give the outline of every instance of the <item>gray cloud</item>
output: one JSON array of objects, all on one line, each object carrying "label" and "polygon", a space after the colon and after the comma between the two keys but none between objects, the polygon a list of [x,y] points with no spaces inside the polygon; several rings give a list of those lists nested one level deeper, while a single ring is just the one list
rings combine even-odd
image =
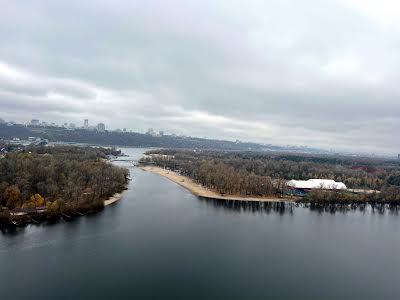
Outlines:
[{"label": "gray cloud", "polygon": [[[312,146],[392,153],[398,152],[400,145],[395,139],[399,126],[400,100],[396,81],[399,77],[400,23],[392,14],[400,11],[397,7],[388,11],[364,5],[357,0],[301,1],[277,0],[244,2],[235,0],[211,1],[164,1],[160,0],[140,1],[33,1],[11,0],[4,3],[0,12],[0,101],[3,117],[25,120],[35,118],[80,122],[87,117],[94,122],[104,121],[112,127],[125,127],[140,131],[149,127],[193,135],[285,144],[308,144]],[[376,3],[376,7],[388,5],[385,1]]]}]

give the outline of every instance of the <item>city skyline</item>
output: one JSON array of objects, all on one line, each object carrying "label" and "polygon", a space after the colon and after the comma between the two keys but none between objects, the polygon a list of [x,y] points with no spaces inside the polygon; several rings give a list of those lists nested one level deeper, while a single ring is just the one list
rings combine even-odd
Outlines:
[{"label": "city skyline", "polygon": [[[13,125],[18,125],[38,127],[51,127],[64,128],[70,130],[85,130],[103,132],[134,133],[146,134],[153,137],[172,136],[201,138],[206,139],[213,140],[212,138],[204,136],[203,137],[197,136],[193,136],[171,132],[166,133],[163,129],[150,127],[146,129],[134,130],[125,128],[110,128],[105,124],[101,122],[99,123],[91,124],[89,119],[82,119],[82,127],[78,124],[66,122],[59,124],[52,122],[48,122],[44,120],[32,119],[29,121],[20,123],[10,120],[5,120],[0,117],[0,123],[7,123]],[[236,140],[220,139],[226,141],[244,143],[255,143],[261,145],[272,146],[276,146],[290,149],[291,147],[298,148],[302,148],[305,150],[309,149],[315,151],[321,151],[324,153],[334,153],[346,155],[364,155],[368,156],[395,157],[400,158],[400,154],[396,153],[380,153],[364,151],[353,151],[341,150],[334,147],[327,148],[325,147],[314,147],[304,144],[278,144],[264,143],[257,141],[250,141],[235,139]]]},{"label": "city skyline", "polygon": [[[161,129],[157,130],[150,128],[138,130],[127,129],[126,127],[120,128],[108,128],[106,123],[101,122],[92,124],[89,119],[83,119],[82,126],[78,124],[69,122],[61,122],[61,123],[46,121],[48,120],[32,119],[28,121],[18,122],[11,120],[6,120],[0,117],[0,123],[4,123],[28,126],[51,127],[55,127],[73,129],[84,129],[102,131],[111,131],[128,133],[137,132],[141,133],[145,133],[156,136],[163,136],[165,131]],[[175,135],[174,132],[170,134]]]}]

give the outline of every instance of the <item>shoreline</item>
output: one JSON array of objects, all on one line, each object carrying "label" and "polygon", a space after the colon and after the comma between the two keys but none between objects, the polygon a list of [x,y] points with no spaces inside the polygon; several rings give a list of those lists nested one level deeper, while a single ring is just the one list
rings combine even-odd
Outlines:
[{"label": "shoreline", "polygon": [[[69,219],[79,216],[83,216],[87,214],[97,213],[102,210],[90,210],[84,214],[80,212],[74,211],[76,212],[61,213],[54,215],[49,214],[45,211],[39,214],[24,213],[19,215],[15,215],[8,219],[0,219],[0,228],[3,228],[5,226],[24,226],[30,224],[38,224],[44,222],[54,222],[58,220],[63,217]],[[117,202],[122,199],[124,191],[115,194],[102,202],[105,204],[104,205],[104,208]]]},{"label": "shoreline", "polygon": [[241,201],[269,202],[295,202],[296,198],[262,197],[250,197],[230,195],[226,195],[224,196],[201,185],[195,182],[191,179],[185,176],[179,175],[178,173],[158,167],[154,166],[140,166],[140,169],[144,171],[153,173],[162,176],[183,187],[189,191],[194,195],[200,197],[210,199],[224,200]]},{"label": "shoreline", "polygon": [[122,196],[123,196],[123,192],[119,193],[117,193],[110,197],[106,200],[104,200],[104,207],[108,206],[120,200],[121,200]]}]

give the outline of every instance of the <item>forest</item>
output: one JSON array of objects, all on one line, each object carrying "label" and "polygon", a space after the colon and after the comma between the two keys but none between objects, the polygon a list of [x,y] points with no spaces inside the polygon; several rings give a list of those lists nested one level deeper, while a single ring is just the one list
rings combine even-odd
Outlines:
[{"label": "forest", "polygon": [[121,152],[114,149],[64,146],[50,147],[39,147],[31,146],[16,150],[14,145],[14,151],[0,155],[0,221],[6,221],[10,219],[13,211],[24,209],[32,209],[40,207],[45,211],[48,217],[56,217],[61,214],[94,212],[102,209],[104,205],[104,200],[116,193],[123,191],[126,186],[129,170],[112,165],[104,159],[109,155],[115,155]]},{"label": "forest", "polygon": [[291,179],[302,180],[307,180],[312,178],[329,179],[345,183],[349,189],[373,190],[377,192],[371,193],[331,192],[319,190],[311,192],[301,200],[306,201],[376,201],[395,202],[400,201],[400,161],[333,155],[319,155],[273,152],[256,152],[181,150],[154,150],[146,153],[146,157],[141,160],[145,165],[150,163],[160,167],[173,170],[192,179],[199,184],[223,194],[261,196],[283,196],[287,193],[286,181]]}]

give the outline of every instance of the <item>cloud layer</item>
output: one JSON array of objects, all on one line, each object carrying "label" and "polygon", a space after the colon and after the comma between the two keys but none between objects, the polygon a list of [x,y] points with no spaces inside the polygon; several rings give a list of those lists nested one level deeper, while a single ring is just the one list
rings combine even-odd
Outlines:
[{"label": "cloud layer", "polygon": [[207,1],[148,0],[134,1],[39,1],[5,0],[0,11],[0,101],[2,118],[23,121],[35,118],[51,121],[81,123],[85,117],[93,123],[104,122],[111,128],[124,127],[141,132],[149,127],[183,134],[281,144],[306,144],[319,147],[390,153],[400,152],[400,142],[396,139],[400,124],[400,92],[398,85],[400,58],[400,6],[395,1],[355,0],[302,1],[276,0],[243,2],[235,0]]}]

